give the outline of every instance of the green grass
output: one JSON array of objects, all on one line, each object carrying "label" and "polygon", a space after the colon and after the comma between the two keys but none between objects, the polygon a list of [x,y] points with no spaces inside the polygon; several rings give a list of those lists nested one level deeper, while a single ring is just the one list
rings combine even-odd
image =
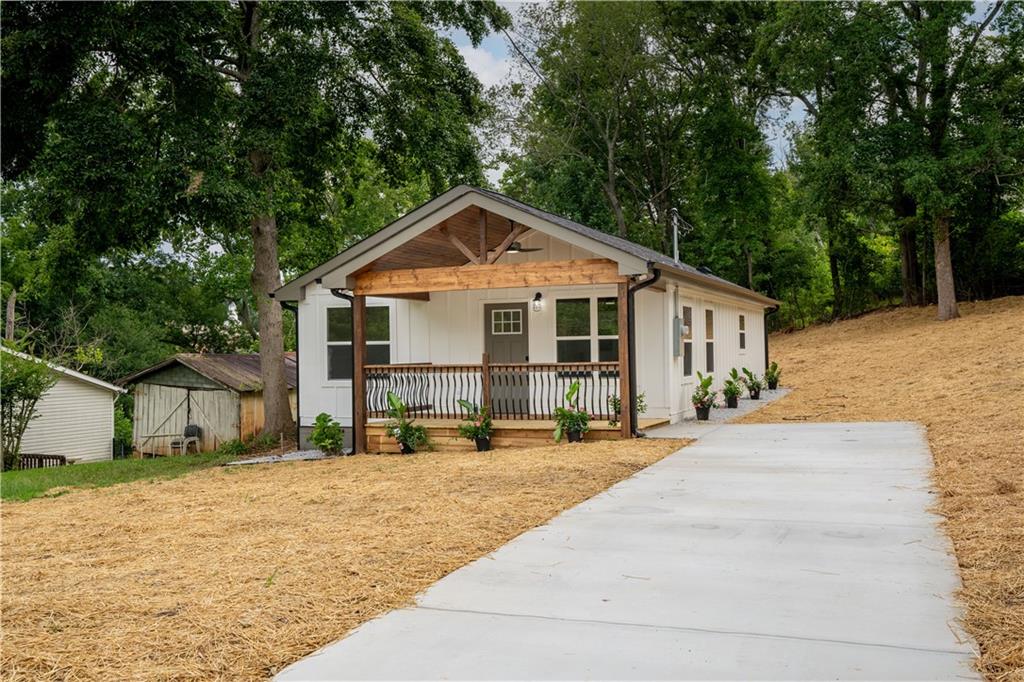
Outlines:
[{"label": "green grass", "polygon": [[144,459],[129,459],[79,464],[57,467],[5,472],[0,475],[0,497],[5,500],[28,500],[45,494],[52,489],[102,487],[138,480],[171,479],[194,471],[220,465],[235,458],[230,455],[215,453]]}]

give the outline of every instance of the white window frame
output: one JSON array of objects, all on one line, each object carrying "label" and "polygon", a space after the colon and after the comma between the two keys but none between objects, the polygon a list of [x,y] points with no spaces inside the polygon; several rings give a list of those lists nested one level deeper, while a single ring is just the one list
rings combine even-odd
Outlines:
[{"label": "white window frame", "polygon": [[[495,308],[491,309],[490,332],[492,336],[511,335],[523,335],[523,310],[518,307],[513,308]],[[500,323],[503,327],[507,322],[509,331],[496,331],[495,323]],[[510,315],[508,319],[497,319],[499,313],[503,315],[506,313],[514,313],[514,315]]]},{"label": "white window frame", "polygon": [[[612,299],[617,301],[617,296],[611,295],[568,295],[556,297],[554,309],[555,349],[555,356],[556,362],[560,362],[558,358],[558,341],[588,340],[590,344],[590,359],[586,362],[598,362],[600,357],[600,340],[619,340],[619,334],[607,335],[598,334],[599,327],[598,312],[598,299]],[[561,336],[557,335],[558,324],[557,319],[559,301],[568,300],[580,300],[585,298],[589,303],[589,335]],[[611,361],[618,362],[618,357]],[[615,324],[618,325],[618,317]]]},{"label": "white window frame", "polygon": [[[351,306],[337,305],[324,307],[323,321],[324,327],[322,338],[324,342],[322,347],[324,355],[324,380],[328,385],[345,384],[351,384],[353,378],[330,378],[330,346],[352,346],[352,340],[340,341],[329,341],[329,321],[330,311],[334,309],[351,310]],[[391,306],[385,303],[367,303],[365,308],[383,308],[388,310],[388,323],[389,339],[385,341],[366,341],[366,345],[389,346],[389,359],[387,364],[391,364],[394,358],[392,345],[393,341],[392,334],[394,323]]]},{"label": "white window frame", "polygon": [[746,344],[747,339],[746,320],[746,314],[739,314],[738,327],[738,334],[739,352],[742,354],[746,354],[747,349]]}]

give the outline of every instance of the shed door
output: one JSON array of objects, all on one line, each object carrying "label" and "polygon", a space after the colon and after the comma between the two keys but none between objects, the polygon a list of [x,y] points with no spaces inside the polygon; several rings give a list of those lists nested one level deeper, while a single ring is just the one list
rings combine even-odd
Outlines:
[{"label": "shed door", "polygon": [[[498,303],[484,305],[484,347],[492,363],[528,363],[528,303]],[[529,416],[529,377],[526,371],[492,371],[491,380],[491,411],[497,417],[518,417]]]}]

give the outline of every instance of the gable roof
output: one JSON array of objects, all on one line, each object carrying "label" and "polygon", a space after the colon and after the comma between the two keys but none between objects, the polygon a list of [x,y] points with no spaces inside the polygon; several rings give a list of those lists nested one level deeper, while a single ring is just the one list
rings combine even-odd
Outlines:
[{"label": "gable roof", "polygon": [[275,291],[274,296],[280,300],[299,300],[302,288],[389,240],[400,235],[403,230],[422,221],[461,198],[474,194],[530,216],[580,237],[584,243],[606,253],[610,250],[632,261],[646,263],[647,270],[658,269],[684,280],[706,286],[769,306],[777,305],[779,301],[669,257],[659,252],[614,235],[592,228],[562,216],[539,209],[495,191],[464,185],[460,185],[416,208],[380,230],[341,252],[326,262],[293,279]]},{"label": "gable roof", "polygon": [[115,393],[124,393],[126,390],[121,387],[82,373],[72,369],[57,365],[16,350],[11,349],[4,346],[0,346],[3,352],[10,353],[24,359],[44,364],[56,372],[60,374]]},{"label": "gable roof", "polygon": [[[139,382],[149,375],[175,364],[180,364],[221,385],[237,392],[247,392],[260,391],[262,387],[259,354],[212,354],[180,353],[152,366],[118,380],[121,385]],[[288,351],[285,355],[285,378],[290,388],[295,388],[297,384],[296,354]]]}]

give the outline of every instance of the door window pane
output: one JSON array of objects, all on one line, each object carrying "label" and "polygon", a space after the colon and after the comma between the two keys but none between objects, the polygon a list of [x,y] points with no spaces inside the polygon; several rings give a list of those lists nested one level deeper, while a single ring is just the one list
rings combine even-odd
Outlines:
[{"label": "door window pane", "polygon": [[591,343],[589,339],[580,339],[576,340],[557,340],[557,362],[589,362],[591,359]]},{"label": "door window pane", "polygon": [[692,376],[693,372],[693,357],[692,342],[684,342],[683,365],[683,372],[684,376]]},{"label": "door window pane", "polygon": [[706,372],[710,373],[714,371],[715,362],[714,353],[714,342],[706,342]]},{"label": "door window pane", "polygon": [[617,298],[598,298],[597,303],[598,336],[613,336],[618,334],[618,323]]},{"label": "door window pane", "polygon": [[556,301],[556,336],[560,337],[571,336],[590,336],[590,299],[583,299],[560,299]]},{"label": "door window pane", "polygon": [[491,333],[494,335],[515,335],[522,334],[522,309],[496,309],[491,311]]}]

